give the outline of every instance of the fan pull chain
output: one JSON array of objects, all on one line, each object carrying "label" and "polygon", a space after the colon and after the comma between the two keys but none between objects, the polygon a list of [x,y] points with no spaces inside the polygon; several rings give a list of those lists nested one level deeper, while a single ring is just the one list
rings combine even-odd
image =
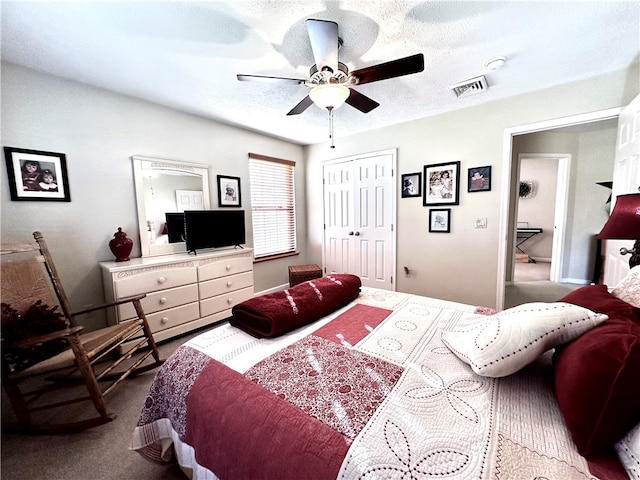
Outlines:
[{"label": "fan pull chain", "polygon": [[331,140],[331,143],[330,148],[334,149],[335,147],[334,142],[334,138],[333,131],[334,133],[333,122],[333,107],[327,107],[327,108],[329,112],[329,127],[330,131],[329,132],[329,136]]}]

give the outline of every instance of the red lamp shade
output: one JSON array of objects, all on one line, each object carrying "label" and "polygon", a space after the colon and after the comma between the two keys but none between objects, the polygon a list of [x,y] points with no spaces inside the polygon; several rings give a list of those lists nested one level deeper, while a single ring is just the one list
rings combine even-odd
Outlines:
[{"label": "red lamp shade", "polygon": [[640,240],[640,193],[620,195],[616,198],[614,209],[602,230],[597,236],[597,238],[604,239],[625,239]]}]

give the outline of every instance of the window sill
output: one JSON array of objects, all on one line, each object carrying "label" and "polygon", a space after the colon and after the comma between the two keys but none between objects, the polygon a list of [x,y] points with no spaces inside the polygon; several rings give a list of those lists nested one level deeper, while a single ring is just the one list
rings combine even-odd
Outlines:
[{"label": "window sill", "polygon": [[300,253],[296,251],[296,252],[285,253],[281,254],[274,255],[262,257],[254,259],[253,263],[261,263],[267,261],[299,255]]}]

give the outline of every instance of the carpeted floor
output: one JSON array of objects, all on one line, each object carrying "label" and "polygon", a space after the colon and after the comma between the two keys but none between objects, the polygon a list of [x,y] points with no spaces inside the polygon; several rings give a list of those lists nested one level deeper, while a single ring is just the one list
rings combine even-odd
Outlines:
[{"label": "carpeted floor", "polygon": [[544,281],[550,281],[550,272],[551,262],[540,262],[534,263],[515,262],[514,281],[517,282]]},{"label": "carpeted floor", "polygon": [[[155,375],[155,370],[125,380],[107,399],[107,406],[109,411],[118,415],[113,422],[76,434],[51,436],[3,434],[1,440],[1,458],[0,475],[2,479],[11,480],[155,480],[183,480],[187,478],[177,466],[157,465],[146,460],[137,453],[129,450],[131,436],[150,385]],[[169,342],[159,345],[162,358],[166,358],[180,345],[199,332],[192,333]],[[3,397],[2,406],[3,415],[11,415],[10,408]],[[67,409],[84,408],[80,403],[66,407]]]},{"label": "carpeted floor", "polygon": [[525,303],[538,302],[555,302],[561,299],[565,295],[574,290],[581,287],[583,285],[569,284],[563,284],[546,281],[537,281],[533,282],[521,282],[510,285],[505,288],[505,303],[504,308],[508,308]]},{"label": "carpeted floor", "polygon": [[525,303],[536,302],[554,302],[558,300],[568,293],[583,286],[579,284],[557,283],[550,281],[550,263],[544,262],[539,262],[535,263],[515,263],[514,283],[505,287],[505,303],[504,308],[508,308]]}]

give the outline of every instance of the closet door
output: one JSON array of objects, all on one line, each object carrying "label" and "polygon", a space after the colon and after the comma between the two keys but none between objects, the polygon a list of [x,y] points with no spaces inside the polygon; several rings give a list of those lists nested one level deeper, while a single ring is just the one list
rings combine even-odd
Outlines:
[{"label": "closet door", "polygon": [[355,262],[353,258],[354,226],[354,219],[353,162],[352,161],[325,165],[324,170],[324,269],[325,274],[332,273],[356,273]]},{"label": "closet door", "polygon": [[203,191],[187,190],[175,190],[176,198],[177,212],[183,212],[186,210],[204,210]]},{"label": "closet door", "polygon": [[324,264],[326,273],[353,273],[360,276],[364,286],[394,290],[395,252],[394,214],[395,210],[394,168],[395,160],[394,154],[386,152],[352,159],[342,162],[326,165],[324,169],[324,199],[325,215]]}]

